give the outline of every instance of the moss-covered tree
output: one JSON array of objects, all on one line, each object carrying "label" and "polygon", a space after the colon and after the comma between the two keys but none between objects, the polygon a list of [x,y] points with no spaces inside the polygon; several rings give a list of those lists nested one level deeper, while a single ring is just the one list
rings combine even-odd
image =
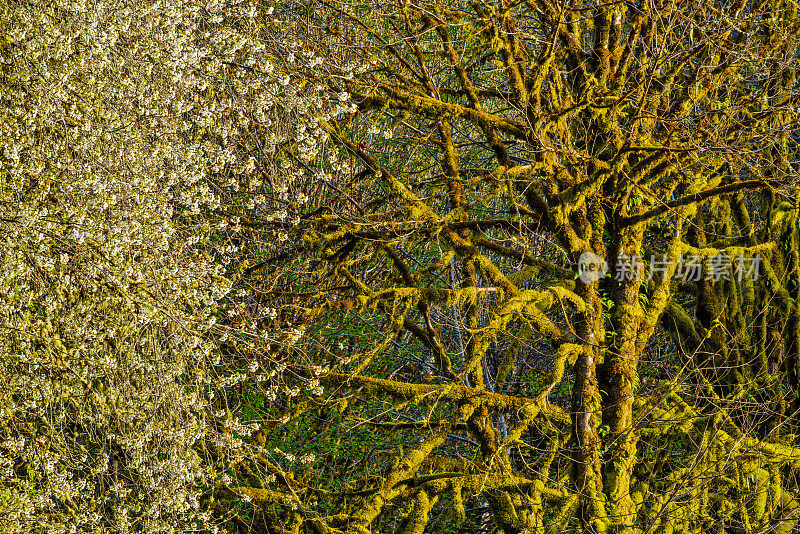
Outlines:
[{"label": "moss-covered tree", "polygon": [[[281,297],[307,325],[306,355],[331,369],[320,378],[327,395],[293,404],[289,414],[313,414],[319,433],[314,446],[329,462],[294,478],[272,465],[279,478],[268,488],[259,476],[217,493],[226,503],[248,498],[261,507],[263,528],[331,532],[441,532],[484,522],[501,532],[790,532],[798,520],[797,482],[798,337],[797,108],[797,5],[792,1],[722,2],[476,2],[320,3],[319,44],[341,59],[339,68],[321,80],[359,107],[347,120],[321,120],[339,154],[332,158],[336,175],[317,173],[316,206],[301,214],[284,253],[257,265],[248,275],[266,276],[282,264],[292,266],[281,292],[266,287],[263,298]],[[334,429],[351,424],[355,440],[366,426],[391,445],[382,453],[365,451],[361,470],[336,463],[349,436]],[[608,261],[607,277],[577,276],[577,266],[586,252]],[[313,379],[297,364],[297,381]],[[265,428],[259,446],[275,437]]]}]

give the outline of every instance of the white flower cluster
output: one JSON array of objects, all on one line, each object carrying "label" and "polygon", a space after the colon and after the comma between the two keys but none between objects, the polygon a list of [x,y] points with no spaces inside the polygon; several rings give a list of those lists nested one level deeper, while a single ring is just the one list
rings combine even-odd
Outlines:
[{"label": "white flower cluster", "polygon": [[[235,463],[242,456],[242,439],[256,430],[250,423],[215,424],[207,392],[245,381],[247,374],[216,375],[221,332],[251,355],[277,341],[295,344],[303,333],[298,330],[277,331],[275,310],[267,308],[259,318],[245,305],[246,292],[236,291],[235,267],[250,254],[245,230],[250,219],[292,223],[291,204],[308,200],[294,185],[301,172],[292,157],[307,163],[317,157],[326,137],[315,116],[335,117],[353,110],[351,102],[327,96],[325,85],[301,83],[302,72],[322,67],[322,59],[291,44],[276,45],[275,31],[250,0],[34,0],[0,4],[0,137],[4,140],[0,158],[0,337],[0,486],[3,532],[131,531],[168,533],[217,528],[199,504],[202,490],[219,478],[199,453],[208,444]],[[276,157],[274,152],[288,147],[293,155]],[[275,51],[288,49],[294,56],[274,56]]]}]

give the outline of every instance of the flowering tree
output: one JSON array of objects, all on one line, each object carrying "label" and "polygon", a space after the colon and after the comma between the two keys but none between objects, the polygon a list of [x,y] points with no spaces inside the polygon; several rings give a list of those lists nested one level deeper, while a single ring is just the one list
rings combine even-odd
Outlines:
[{"label": "flowering tree", "polygon": [[219,521],[203,494],[226,481],[226,469],[248,455],[243,438],[253,431],[219,403],[220,393],[250,375],[269,385],[282,346],[298,337],[291,321],[276,325],[274,310],[253,305],[247,298],[250,287],[237,282],[244,264],[282,234],[276,229],[262,230],[257,236],[246,234],[248,217],[289,222],[296,195],[294,168],[273,154],[290,139],[300,161],[312,160],[323,135],[315,117],[337,115],[351,104],[327,101],[323,86],[301,86],[293,73],[318,68],[320,60],[277,38],[279,26],[269,10],[250,2],[219,2],[102,0],[97,2],[7,1],[0,6],[0,133],[4,139],[0,160],[0,236],[4,245],[0,257],[0,377],[0,532],[176,532],[216,528]]},{"label": "flowering tree", "polygon": [[[266,272],[292,265],[280,285],[264,295],[292,300],[309,323],[304,346],[309,359],[331,368],[321,379],[329,402],[311,398],[287,403],[287,416],[315,429],[309,446],[326,459],[290,477],[274,464],[271,483],[254,476],[226,496],[247,495],[265,514],[258,524],[313,531],[442,531],[488,524],[498,532],[789,532],[797,522],[796,444],[797,264],[796,242],[797,12],[794,2],[675,3],[485,2],[406,2],[392,6],[349,2],[322,4],[337,20],[321,21],[342,60],[324,81],[350,96],[359,113],[321,123],[339,149],[335,180],[320,176],[325,192],[302,216],[285,251],[258,266]],[[577,270],[588,259],[610,266],[607,278]],[[313,376],[299,365],[293,369],[301,379]],[[761,409],[766,398],[774,399],[773,411]]]}]

